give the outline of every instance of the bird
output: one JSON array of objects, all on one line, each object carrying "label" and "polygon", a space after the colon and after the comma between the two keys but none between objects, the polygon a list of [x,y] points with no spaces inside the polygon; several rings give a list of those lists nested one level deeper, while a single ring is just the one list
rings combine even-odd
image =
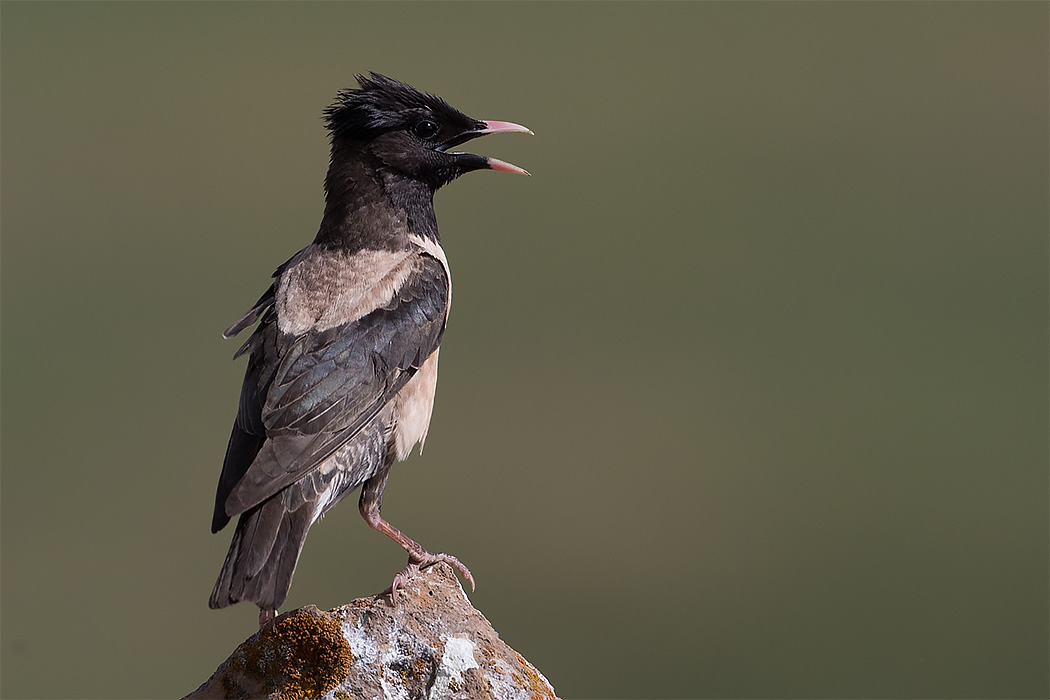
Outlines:
[{"label": "bird", "polygon": [[414,572],[444,561],[475,587],[471,571],[450,553],[431,553],[381,517],[382,499],[392,465],[426,442],[434,401],[440,345],[448,319],[452,290],[448,261],[441,245],[433,201],[436,191],[465,173],[485,169],[528,175],[524,169],[497,159],[452,149],[487,133],[534,133],[517,123],[472,119],[437,96],[376,72],[355,76],[359,87],[340,90],[322,117],[330,139],[330,159],[324,183],[325,206],[315,239],[276,269],[269,287],[251,308],[222,334],[227,340],[258,324],[233,357],[248,356],[236,415],[217,486],[211,530],[216,534],[237,516],[231,544],[208,603],[215,610],[247,600],[258,605],[260,629],[274,620],[287,595],[309,528],[345,497],[360,487],[359,510],[367,525],[393,539],[408,552],[408,565],[394,576],[389,591],[392,599]]}]

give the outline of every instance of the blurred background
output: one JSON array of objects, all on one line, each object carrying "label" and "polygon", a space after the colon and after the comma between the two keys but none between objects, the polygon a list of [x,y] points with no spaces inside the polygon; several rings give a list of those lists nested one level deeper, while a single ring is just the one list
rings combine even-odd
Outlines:
[{"label": "blurred background", "polygon": [[[474,603],[565,698],[1048,697],[1048,11],[1044,3],[704,3],[646,4],[3,3],[0,9],[2,164],[2,542],[0,694],[7,698],[175,698],[196,688],[257,625],[253,605],[212,612],[206,602],[232,533],[209,534],[212,500],[244,369],[219,333],[256,301],[274,269],[315,235],[328,153],[320,112],[360,71],[377,70],[439,94],[474,117],[521,122],[537,133],[481,139],[473,150],[527,167],[534,177],[473,173],[438,193],[437,210],[456,287],[427,452],[394,469],[383,514],[430,549],[456,553],[477,575]],[[351,498],[311,531],[286,607],[332,607],[381,590],[404,563],[404,551],[363,524]]]}]

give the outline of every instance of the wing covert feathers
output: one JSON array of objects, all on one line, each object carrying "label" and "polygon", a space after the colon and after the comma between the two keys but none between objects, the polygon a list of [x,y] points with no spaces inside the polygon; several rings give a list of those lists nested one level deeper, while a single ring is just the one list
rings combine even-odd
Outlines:
[{"label": "wing covert feathers", "polygon": [[[350,441],[386,407],[436,349],[443,333],[448,295],[447,275],[442,264],[433,258],[420,256],[418,267],[386,305],[349,324],[291,337],[282,335],[277,344],[284,352],[269,376],[264,402],[259,411],[266,438],[252,461],[229,492],[224,510],[227,517],[243,513],[312,471]],[[251,404],[257,393],[248,391],[246,376],[247,404]],[[268,368],[272,363],[264,361],[257,364]],[[250,360],[257,361],[255,349]],[[265,347],[265,336],[259,342]]]}]

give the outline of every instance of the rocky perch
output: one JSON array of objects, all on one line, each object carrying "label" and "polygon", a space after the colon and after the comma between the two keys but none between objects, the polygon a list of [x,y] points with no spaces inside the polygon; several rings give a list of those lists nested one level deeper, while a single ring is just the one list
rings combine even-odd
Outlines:
[{"label": "rocky perch", "polygon": [[183,700],[222,698],[266,698],[286,700],[301,698],[324,698],[328,700],[461,700],[472,699],[513,700],[558,700],[551,685],[529,662],[502,641],[485,617],[471,605],[451,569],[442,563],[416,576],[397,592],[397,605],[392,605],[388,593],[362,598],[327,612],[308,606],[280,615],[275,622],[243,642],[206,682]]}]

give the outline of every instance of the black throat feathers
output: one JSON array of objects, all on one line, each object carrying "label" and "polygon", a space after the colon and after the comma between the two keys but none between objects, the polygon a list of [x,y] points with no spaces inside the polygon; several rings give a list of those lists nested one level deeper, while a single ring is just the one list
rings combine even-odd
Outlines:
[{"label": "black throat feathers", "polygon": [[409,234],[439,242],[439,236],[433,201],[435,190],[427,184],[392,171],[363,144],[337,143],[332,148],[331,161],[325,180],[325,209],[315,243],[349,250],[372,249],[396,250],[406,248]]}]

